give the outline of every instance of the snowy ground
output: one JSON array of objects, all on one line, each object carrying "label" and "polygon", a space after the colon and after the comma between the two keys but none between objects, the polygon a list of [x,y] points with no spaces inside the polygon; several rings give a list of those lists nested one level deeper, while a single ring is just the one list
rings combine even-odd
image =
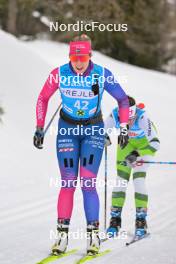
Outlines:
[{"label": "snowy ground", "polygon": [[[38,94],[50,70],[60,64],[67,62],[68,46],[64,44],[58,44],[46,41],[39,41],[24,43],[0,30],[0,67],[1,71],[0,78],[0,104],[4,107],[5,111],[3,122],[0,126],[0,144],[1,148],[0,155],[1,172],[0,179],[0,209],[1,213],[0,222],[0,239],[1,243],[0,258],[0,263],[7,264],[15,263],[22,264],[32,264],[46,256],[53,242],[50,238],[51,230],[55,231],[56,221],[56,207],[58,188],[50,184],[59,178],[59,172],[55,152],[55,135],[48,134],[45,139],[45,148],[41,151],[34,148],[32,144],[32,139],[35,127],[35,105]],[[91,263],[106,263],[113,264],[117,263],[126,264],[132,263],[139,264],[157,263],[164,264],[176,264],[175,246],[176,240],[176,206],[175,201],[176,167],[164,165],[154,165],[149,169],[147,182],[150,198],[150,205],[148,221],[151,237],[128,248],[124,248],[124,240],[106,242],[101,248],[113,248],[112,252],[101,259],[97,259]],[[176,78],[172,76],[128,65],[109,58],[95,51],[92,60],[107,67],[117,74],[126,92],[136,97],[139,102],[145,102],[149,114],[157,125],[161,141],[161,149],[157,156],[156,160],[175,160],[175,149],[174,138],[176,134],[175,118]],[[133,232],[134,220],[134,210],[133,187],[131,182],[128,191],[128,197],[123,214],[123,230],[127,230],[129,234]],[[81,192],[77,189],[75,197],[75,204],[71,227],[72,231],[85,230],[85,224]],[[70,239],[70,248],[80,247],[80,251],[74,256],[63,259],[55,263],[72,263],[79,258],[85,247],[85,240]],[[115,167],[115,151],[116,138],[113,138],[113,146],[108,151],[108,178],[113,180],[116,174]],[[115,104],[108,95],[104,95],[103,110],[106,116]],[[56,93],[49,105],[47,120],[55,110],[59,101],[59,97]],[[101,229],[103,229],[103,188],[99,188],[101,204]],[[104,159],[99,172],[99,180],[104,178]],[[111,188],[108,188],[108,202],[110,207]],[[57,125],[56,119],[52,127]]]}]

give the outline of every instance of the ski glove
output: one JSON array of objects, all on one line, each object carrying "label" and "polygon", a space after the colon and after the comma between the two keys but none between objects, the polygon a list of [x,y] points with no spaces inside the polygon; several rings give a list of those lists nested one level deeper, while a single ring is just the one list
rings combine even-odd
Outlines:
[{"label": "ski glove", "polygon": [[108,134],[106,132],[105,135],[105,139],[104,146],[107,147],[111,145],[112,143],[110,138]]},{"label": "ski glove", "polygon": [[128,125],[126,124],[121,124],[120,127],[120,135],[118,137],[118,144],[119,144],[121,149],[123,149],[128,143],[129,136],[128,135]]},{"label": "ski glove", "polygon": [[140,155],[139,154],[137,151],[133,151],[128,155],[127,156],[125,159],[125,160],[127,164],[127,166],[133,167],[134,166],[135,166],[137,159]]},{"label": "ski glove", "polygon": [[43,148],[44,135],[43,128],[37,127],[36,131],[33,138],[33,143],[36,148],[41,149]]}]

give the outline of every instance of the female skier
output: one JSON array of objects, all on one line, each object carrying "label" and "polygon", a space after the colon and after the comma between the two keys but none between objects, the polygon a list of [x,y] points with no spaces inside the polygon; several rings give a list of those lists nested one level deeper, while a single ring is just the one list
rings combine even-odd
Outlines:
[{"label": "female skier", "polygon": [[[119,107],[119,118],[121,135],[119,145],[124,148],[128,141],[128,130],[127,126],[129,113],[129,105],[128,98],[122,88],[114,79],[113,75],[108,69],[96,64],[91,61],[91,40],[85,35],[81,35],[70,42],[69,59],[69,63],[63,65],[53,70],[44,85],[37,102],[36,111],[37,125],[34,137],[34,146],[40,149],[43,147],[43,143],[44,137],[43,132],[48,103],[49,99],[57,89],[61,93],[62,105],[58,126],[58,132],[56,148],[57,148],[57,156],[60,170],[61,178],[64,183],[60,190],[57,209],[58,213],[57,226],[58,234],[58,238],[52,249],[52,254],[59,254],[66,251],[68,240],[68,232],[73,206],[73,200],[75,189],[75,182],[78,176],[78,168],[80,172],[81,184],[84,203],[84,207],[87,223],[87,253],[97,254],[99,250],[100,242],[98,233],[99,225],[99,199],[96,189],[95,182],[102,156],[104,145],[104,136],[100,131],[104,126],[101,110],[101,100],[105,89],[111,96],[117,100]],[[79,128],[79,133],[74,133],[75,128]]]},{"label": "female skier", "polygon": [[[126,193],[127,184],[130,178],[131,172],[133,172],[133,179],[135,191],[136,220],[135,229],[135,236],[142,238],[147,232],[147,225],[146,221],[148,201],[148,196],[145,184],[146,173],[148,168],[148,164],[141,161],[150,161],[155,154],[158,149],[160,144],[154,124],[150,120],[147,115],[143,104],[136,105],[134,98],[128,96],[129,102],[129,131],[128,133],[129,137],[129,141],[125,148],[122,149],[118,147],[117,152],[117,183],[113,190],[112,195],[112,199],[111,216],[110,225],[107,231],[109,236],[114,236],[118,235],[119,230],[121,226],[121,215],[122,209],[124,205]],[[120,124],[119,119],[119,109],[115,108],[105,122],[105,126],[106,130],[113,127],[119,128]],[[108,133],[106,136],[106,146],[110,145],[111,143]]]}]

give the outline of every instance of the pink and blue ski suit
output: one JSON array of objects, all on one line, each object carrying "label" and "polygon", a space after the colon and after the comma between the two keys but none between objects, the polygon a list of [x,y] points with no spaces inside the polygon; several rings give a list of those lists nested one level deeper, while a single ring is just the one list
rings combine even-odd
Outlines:
[{"label": "pink and blue ski suit", "polygon": [[[80,175],[82,192],[83,194],[84,206],[87,223],[93,222],[99,220],[99,200],[95,182],[103,153],[104,145],[104,135],[99,133],[99,128],[104,128],[104,124],[102,120],[96,124],[97,129],[94,133],[89,135],[84,131],[88,128],[92,129],[92,124],[79,126],[80,130],[82,126],[82,133],[75,134],[72,129],[68,135],[60,132],[60,130],[77,127],[77,125],[69,123],[64,120],[60,117],[58,124],[58,132],[56,146],[57,155],[62,182],[66,183],[61,188],[58,199],[58,219],[70,219],[72,213],[74,192],[76,187],[75,182],[78,177],[78,170]],[[37,127],[44,127],[47,110],[48,102],[51,96],[58,90],[60,93],[62,101],[62,111],[70,118],[74,120],[90,120],[95,114],[98,115],[101,110],[101,102],[104,90],[106,90],[112,97],[116,99],[119,107],[120,123],[127,123],[128,121],[129,105],[127,96],[119,84],[114,78],[113,74],[107,69],[90,61],[89,66],[82,76],[78,76],[73,69],[71,63],[63,65],[53,70],[46,81],[38,98],[36,110],[37,122]],[[104,81],[99,82],[99,100],[100,102],[97,109],[98,95],[95,95],[92,91],[93,78],[97,76]],[[73,78],[77,76],[78,78],[76,83]],[[86,79],[90,81],[85,81]]]}]

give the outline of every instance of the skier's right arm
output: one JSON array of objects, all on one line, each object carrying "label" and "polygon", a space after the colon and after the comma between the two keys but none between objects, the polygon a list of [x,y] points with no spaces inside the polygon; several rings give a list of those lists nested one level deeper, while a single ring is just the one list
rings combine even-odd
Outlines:
[{"label": "skier's right arm", "polygon": [[43,147],[44,133],[43,134],[44,129],[45,119],[47,111],[48,104],[49,100],[54,93],[58,88],[58,79],[59,81],[58,74],[58,68],[56,68],[50,73],[41,91],[38,98],[36,108],[36,132],[35,132],[33,140],[34,146],[40,149]]},{"label": "skier's right arm", "polygon": [[54,93],[58,88],[58,79],[59,81],[58,74],[58,68],[57,68],[52,71],[51,72],[48,77],[39,95],[37,102],[36,109],[36,113],[37,127],[43,128],[45,123],[45,119],[47,111],[48,104],[49,100]]}]

